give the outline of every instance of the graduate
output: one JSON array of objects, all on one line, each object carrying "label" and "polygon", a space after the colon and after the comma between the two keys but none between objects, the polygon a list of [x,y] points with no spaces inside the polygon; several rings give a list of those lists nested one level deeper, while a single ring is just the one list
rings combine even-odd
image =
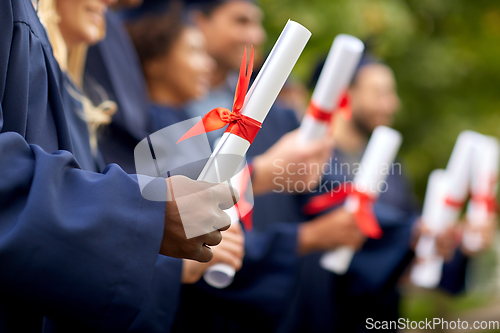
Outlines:
[{"label": "graduate", "polygon": [[[240,311],[243,308],[249,309],[255,319],[254,323],[260,327],[265,326],[271,331],[277,319],[276,313],[280,313],[294,279],[299,257],[297,250],[299,243],[297,237],[298,225],[280,223],[262,229],[270,229],[263,232],[252,231],[247,236],[244,272],[238,274],[232,286],[225,290],[218,292],[201,281],[197,287],[183,289],[181,312],[179,316],[177,330],[188,331],[199,329],[211,331],[216,330],[219,325],[237,326],[241,329],[250,329],[246,319],[247,315]],[[147,2],[135,13],[128,11],[124,14],[128,22],[127,26],[140,59],[148,84],[149,95],[156,103],[150,108],[154,131],[186,119],[181,96],[199,97],[199,92],[184,83],[191,82],[193,87],[198,87],[196,77],[204,77],[204,70],[193,65],[197,63],[190,60],[200,56],[199,47],[191,47],[188,53],[184,46],[189,40],[189,30],[193,31],[193,27],[185,26],[183,31],[181,23],[175,24],[183,16],[178,14],[163,17],[160,13],[163,7]],[[262,131],[264,140],[258,146],[258,153],[263,155],[261,165],[272,165],[272,161],[281,156],[265,153],[283,134],[297,127],[297,121],[291,112],[275,110],[285,117],[271,117],[265,121],[273,120]],[[328,228],[316,228],[311,232],[302,234],[315,235],[302,241],[304,251],[310,251],[318,239],[323,240],[326,244],[323,249],[332,248],[342,243],[334,232]],[[217,304],[213,307],[218,313],[207,312],[205,316],[195,321],[191,320],[191,316],[194,311],[191,307],[203,298],[203,290],[207,291],[207,295],[218,294]],[[288,137],[279,150],[285,148],[289,155],[296,153],[295,138]],[[352,224],[346,228],[353,233],[359,233]],[[321,225],[326,226],[332,224],[327,220],[323,220]],[[180,49],[176,50],[171,44],[179,45]],[[331,237],[320,237],[324,232]],[[287,209],[276,210],[286,214]],[[179,79],[181,72],[186,77]],[[235,315],[224,315],[228,311]],[[170,105],[182,105],[177,108]],[[163,42],[158,46],[158,40]],[[286,217],[281,216],[285,222]]]},{"label": "graduate", "polygon": [[[143,2],[134,0],[122,0],[116,4],[117,9],[122,9],[118,15],[111,10],[106,15],[107,19],[106,36],[103,41],[89,48],[85,68],[85,80],[102,87],[108,97],[118,105],[117,111],[112,117],[111,123],[99,130],[99,146],[105,160],[109,163],[113,162],[118,164],[125,170],[129,172],[135,172],[135,164],[133,158],[133,152],[136,144],[152,131],[150,125],[157,129],[159,125],[151,125],[149,108],[151,104],[148,95],[146,82],[138,55],[127,33],[122,21],[132,23],[144,15],[162,14],[168,11],[170,7],[170,1],[158,0],[147,0]],[[315,146],[311,145],[304,150],[303,162],[313,162],[326,159],[323,146],[331,143],[319,143]],[[274,185],[267,182],[273,171],[268,168],[256,166],[260,170],[259,174],[263,176],[253,183],[254,190],[264,193],[271,191]],[[276,149],[274,153],[286,161],[296,158],[282,147],[282,153]],[[184,107],[189,117],[197,117],[189,111],[191,102]],[[102,101],[102,94],[93,99],[95,104]],[[241,61],[242,49],[238,53],[238,68]],[[233,91],[228,107],[231,108],[234,95]],[[129,99],[134,99],[133,107],[129,107]],[[212,109],[204,109],[202,116]],[[206,133],[211,138],[212,132]],[[235,81],[232,90],[237,86]],[[125,72],[122,68],[129,68]],[[282,144],[285,148],[289,144]],[[289,139],[291,145],[293,140]],[[113,128],[120,128],[115,131]]]},{"label": "graduate", "polygon": [[[357,229],[351,214],[333,212],[338,216],[326,215],[299,226],[308,218],[300,210],[305,200],[304,196],[287,193],[270,193],[261,195],[254,185],[255,202],[252,231],[246,234],[246,254],[242,268],[231,285],[223,290],[216,290],[202,281],[193,286],[184,286],[181,310],[176,331],[188,332],[201,329],[211,332],[251,332],[256,331],[273,332],[286,311],[296,283],[301,256],[316,251],[332,249],[342,245],[359,246],[364,238]],[[188,110],[192,115],[201,115],[202,109],[214,107],[221,103],[231,106],[235,88],[231,86],[231,78],[239,67],[238,57],[245,44],[253,43],[258,50],[263,42],[262,13],[252,1],[202,1],[192,4],[191,18],[205,35],[210,54],[216,61],[215,75],[211,81],[215,86],[204,99],[189,104]],[[281,158],[271,151],[280,146],[300,157],[294,133],[287,133],[299,127],[294,112],[275,104],[268,115],[264,124],[249,150],[247,156],[253,165],[265,165],[279,175],[281,170],[273,164]],[[193,310],[191,306],[206,295],[215,296],[213,310],[204,316],[204,320],[194,321],[190,320]],[[293,180],[293,176],[285,173],[282,178],[271,177],[265,178],[268,184],[285,179]],[[291,165],[290,161],[283,161],[283,166]],[[259,173],[254,172],[253,184]],[[215,140],[216,134],[208,137]],[[314,178],[304,180],[306,184]],[[274,189],[280,191],[281,186]],[[198,114],[194,108],[199,108]],[[284,143],[290,143],[287,148]]]},{"label": "graduate", "polygon": [[[129,330],[144,306],[154,276],[158,254],[208,261],[214,256],[206,245],[217,245],[221,238],[220,230],[187,240],[182,229],[182,223],[176,214],[176,201],[156,202],[145,200],[140,193],[136,177],[128,175],[115,165],[107,167],[102,173],[82,170],[80,164],[91,151],[82,139],[80,161],[75,160],[73,144],[83,137],[72,132],[78,118],[68,119],[71,111],[65,109],[68,91],[64,86],[65,78],[59,67],[45,31],[37,15],[35,3],[24,1],[3,1],[0,5],[0,106],[0,176],[0,260],[2,267],[0,278],[0,332],[21,332],[97,331],[116,332]],[[96,42],[103,31],[104,15],[108,1],[61,1],[49,14],[60,18],[61,30],[74,32],[80,37],[74,42]],[[172,182],[198,191],[205,190],[208,194],[199,196],[196,216],[200,210],[208,213],[201,217],[214,224],[225,218],[220,208],[232,206],[234,198],[219,197],[217,189],[211,190],[204,184],[177,176]],[[180,277],[180,269],[164,273]],[[75,45],[65,41],[69,51]],[[40,1],[40,8],[51,4]],[[90,157],[88,167],[94,168]]]},{"label": "graduate", "polygon": [[38,15],[44,23],[56,59],[63,73],[62,90],[67,120],[75,157],[83,170],[99,172],[103,170],[106,165],[97,149],[96,132],[100,126],[109,124],[111,117],[116,111],[116,104],[109,100],[105,99],[98,105],[94,105],[87,97],[82,94],[82,69],[88,44],[97,41],[99,37],[93,36],[92,33],[99,35],[100,31],[92,32],[90,23],[87,27],[84,23],[70,25],[69,21],[78,18],[81,8],[75,7],[69,2],[53,0],[46,0],[39,3]]},{"label": "graduate", "polygon": [[[139,56],[148,86],[149,95],[152,102],[149,110],[151,118],[151,131],[153,132],[189,118],[184,109],[185,103],[203,95],[199,92],[206,93],[209,86],[204,84],[206,79],[211,79],[207,74],[214,66],[212,58],[206,53],[205,38],[196,27],[188,24],[182,20],[182,16],[175,9],[171,8],[165,15],[146,15],[131,21],[127,25],[133,43]],[[275,282],[263,291],[260,286],[263,282],[260,278],[262,271],[285,269],[290,272],[289,261],[275,265],[278,258],[295,262],[296,226],[285,225],[275,230],[272,230],[257,238],[254,232],[247,234],[248,242],[244,264],[245,272],[237,275],[234,285],[229,288],[229,292],[221,291],[224,295],[231,295],[232,301],[224,297],[215,298],[209,293],[214,289],[200,280],[201,287],[193,287],[185,286],[182,291],[180,312],[178,316],[175,331],[184,331],[189,332],[197,329],[210,332],[218,330],[217,325],[223,319],[225,326],[229,322],[237,320],[233,315],[237,309],[250,308],[259,326],[264,325],[262,317],[251,308],[259,303],[262,308],[262,293],[274,286]],[[193,305],[205,298],[205,292],[207,297],[211,296],[212,307],[218,312],[209,311],[199,314]],[[224,319],[213,317],[224,315]],[[234,309],[234,302],[240,305]],[[273,305],[266,304],[271,310]],[[273,128],[273,123],[266,127]],[[197,320],[191,320],[194,315]],[[254,290],[260,291],[257,295]],[[160,46],[157,41],[162,41]]]},{"label": "graduate", "polygon": [[[308,257],[303,268],[300,284],[291,312],[281,328],[282,332],[367,332],[366,319],[371,318],[375,321],[384,321],[399,320],[399,301],[398,282],[413,258],[413,248],[420,234],[424,231],[418,222],[420,212],[416,203],[412,189],[405,175],[400,162],[396,161],[389,169],[385,187],[374,207],[374,211],[383,231],[382,239],[368,239],[360,251],[356,253],[346,274],[341,276],[330,272],[318,266],[320,255]],[[399,103],[394,75],[389,67],[366,54],[361,60],[349,91],[352,102],[352,120],[348,121],[340,117],[335,118],[332,132],[337,142],[331,172],[325,176],[325,180],[340,183],[352,180],[371,133],[379,125],[391,126],[399,107]],[[436,238],[438,253],[447,259],[448,263],[443,266],[442,289],[455,293],[464,289],[465,266],[466,259],[461,251],[456,251],[456,231],[449,229]]]},{"label": "graduate", "polygon": [[[243,236],[241,227],[237,226],[228,231],[226,241],[213,249],[214,257],[208,264],[199,263],[195,261],[184,259],[181,266],[178,262],[180,259],[158,256],[152,282],[141,312],[132,325],[131,331],[164,332],[169,331],[176,310],[181,283],[194,283],[199,279],[207,268],[216,263],[224,263],[230,265],[236,270],[240,268],[243,255]],[[73,66],[70,71],[66,69],[66,82],[65,89],[69,92],[65,95],[66,107],[73,145],[77,147],[84,147],[85,149],[75,150],[75,157],[84,170],[97,171],[94,162],[101,156],[96,156],[96,141],[90,138],[95,135],[96,127],[110,122],[110,116],[104,112],[103,107],[87,110],[93,107],[87,97],[83,96],[76,85],[81,86],[82,78],[77,76],[82,72],[83,60],[78,66]],[[79,40],[79,35],[65,25],[65,18],[74,16],[80,7],[72,6],[59,8],[55,3],[51,4],[53,8],[48,7],[48,2],[44,2],[45,9],[39,11],[43,18],[46,12],[56,11],[62,19],[58,22],[46,22],[50,38],[55,49],[67,49],[62,45],[57,45],[56,41],[64,44],[72,40]],[[116,108],[112,101],[108,101],[101,104]],[[85,47],[88,40],[82,39],[80,47]],[[95,131],[89,135],[87,128],[87,123],[89,129]],[[62,35],[63,39],[58,41],[57,35]],[[64,59],[64,55],[59,54],[58,59]],[[105,113],[101,117],[96,112]],[[91,147],[93,141],[94,151]],[[72,55],[70,50],[67,54]]]},{"label": "graduate", "polygon": [[96,86],[100,88],[108,98],[117,104],[117,111],[112,117],[111,123],[99,129],[98,134],[99,149],[107,163],[116,163],[129,173],[135,173],[134,155],[130,153],[140,141],[147,136],[149,116],[147,111],[148,101],[145,82],[137,55],[121,21],[115,10],[139,7],[143,0],[119,0],[106,14],[106,34],[103,41],[89,47],[86,58],[84,80],[84,91],[95,104],[102,103],[102,94],[96,93]]},{"label": "graduate", "polygon": [[[187,106],[188,113],[192,116],[203,116],[207,111],[217,107],[231,108],[233,102],[238,70],[241,60],[241,54],[244,46],[253,45],[256,51],[256,65],[257,69],[262,56],[258,53],[267,36],[262,25],[263,13],[253,0],[190,0],[185,2],[190,10],[190,18],[193,22],[202,32],[207,40],[208,53],[215,60],[216,65],[211,82],[211,88],[208,94],[201,99],[194,101]],[[221,136],[224,129],[207,133],[211,143]],[[215,25],[213,19],[222,24]]]},{"label": "graduate", "polygon": [[129,15],[127,27],[129,34],[137,52],[146,81],[148,95],[150,102],[148,110],[148,132],[153,133],[166,127],[191,118],[185,110],[186,103],[204,96],[209,91],[211,75],[214,68],[214,61],[206,51],[205,38],[195,26],[189,24],[183,17],[183,10],[177,2],[162,15],[141,13],[141,18],[132,19]]},{"label": "graduate", "polygon": [[[171,44],[182,43],[182,32],[186,32],[187,36],[196,34],[196,29],[185,21],[176,20],[173,16],[166,20],[163,14],[169,10],[170,6],[168,2],[151,0],[145,2],[138,8],[127,10],[121,13],[128,25],[134,41],[127,36],[121,35],[119,39],[115,38],[112,43],[125,40],[137,46],[136,56],[145,72],[153,73],[147,80],[150,87],[154,86],[155,93],[148,92],[148,97],[159,102],[150,103],[150,132],[186,119],[182,103],[200,96],[199,85],[192,89],[187,83],[199,80],[204,81],[205,69],[198,67],[190,68],[191,63],[185,60],[200,57],[199,47],[190,48],[190,52],[177,54],[178,51]],[[302,156],[298,157],[294,137],[289,136],[271,150],[260,149],[267,154],[261,154],[254,167],[254,175],[252,182],[254,193],[264,193],[272,191],[276,185],[269,181],[275,170],[269,167],[275,159],[282,159],[286,165],[289,160],[306,163],[315,162],[325,158],[325,143],[316,143],[303,149]],[[109,35],[95,47],[105,54],[104,59],[119,59],[127,49],[124,43],[123,47],[112,49],[101,45],[109,42],[113,35]],[[187,78],[183,78],[175,80],[169,72],[172,66],[185,69]],[[107,78],[104,82],[127,81],[123,70],[120,75]],[[285,111],[288,115],[288,123],[295,127],[297,120],[293,117],[289,117],[293,113]],[[297,176],[296,181],[309,181],[305,178],[314,178],[318,175]],[[138,90],[128,89],[118,95],[131,96]],[[94,72],[88,69],[93,68],[90,57],[87,61],[87,74]],[[164,102],[165,96],[174,96],[176,100],[172,102]],[[113,119],[124,110],[119,108]],[[297,166],[290,168],[292,173],[296,173]],[[268,128],[270,134],[275,124],[271,124]],[[290,127],[285,126],[281,133],[285,133]],[[105,73],[116,74],[119,72],[101,71]],[[129,154],[133,154],[133,150],[129,146]],[[274,142],[281,136],[275,136]],[[174,108],[172,104],[181,105]],[[159,45],[157,39],[163,42]],[[163,74],[158,75],[155,70]],[[112,29],[110,23],[108,30]],[[239,50],[236,51],[241,58]],[[115,31],[121,31],[115,27]],[[113,139],[119,141],[119,137]],[[132,62],[128,65],[133,66]]]}]

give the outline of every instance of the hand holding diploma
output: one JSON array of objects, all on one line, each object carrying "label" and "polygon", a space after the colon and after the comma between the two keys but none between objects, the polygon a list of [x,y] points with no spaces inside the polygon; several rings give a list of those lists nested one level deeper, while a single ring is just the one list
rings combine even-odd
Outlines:
[{"label": "hand holding diploma", "polygon": [[[243,237],[241,230],[241,223],[245,226],[245,231],[250,232],[252,228],[252,215],[253,203],[251,175],[251,169],[245,162],[245,166],[236,175],[231,178],[230,183],[237,188],[240,195],[240,200],[237,205],[225,211],[229,216],[231,220],[231,226],[229,230],[233,233],[239,233]],[[205,281],[210,285],[216,288],[224,288],[228,286],[232,283],[235,274],[241,267],[241,261],[239,265],[229,262],[215,260],[204,272],[203,276]],[[225,242],[225,237],[221,244],[228,246]],[[231,247],[235,249],[238,244],[233,244]],[[241,244],[241,250],[244,250],[243,244]],[[242,255],[240,259],[243,260],[243,252]]]},{"label": "hand holding diploma", "polygon": [[330,120],[340,108],[350,106],[341,104],[348,104],[348,99],[346,92],[364,50],[364,44],[357,38],[349,35],[341,34],[335,38],[313,93],[308,109],[300,127],[298,141],[301,144],[314,140],[323,138],[326,134],[328,129]]},{"label": "hand holding diploma", "polygon": [[[434,238],[434,250],[436,255],[443,258],[446,263],[452,260],[456,250],[459,246],[462,238],[463,229],[458,225],[449,226],[443,230],[438,233],[434,232],[428,227],[427,228],[426,224],[421,218],[417,223],[417,228],[415,228],[415,241],[422,237],[423,238]],[[417,242],[411,247],[415,250]],[[421,258],[417,258],[417,261],[422,262]]]},{"label": "hand holding diploma", "polygon": [[213,248],[213,259],[207,263],[201,263],[194,261],[185,259],[183,262],[182,277],[182,283],[187,284],[192,284],[197,282],[207,270],[217,265],[223,264],[231,267],[234,271],[238,271],[241,267],[244,254],[244,237],[240,223],[234,223],[229,229],[224,232],[224,236],[220,244],[214,247]]},{"label": "hand holding diploma", "polygon": [[[167,179],[167,198],[165,216],[165,225],[163,238],[159,254],[177,258],[193,259],[202,262],[209,262],[213,256],[212,248],[208,247],[220,244],[222,237],[220,232],[228,229],[230,222],[230,217],[222,210],[231,208],[239,199],[237,191],[224,184],[213,185],[208,183],[195,181],[183,176],[174,176]],[[211,232],[190,238],[186,238],[185,221],[193,221],[205,226],[210,226]],[[196,205],[193,205],[192,197],[196,197]],[[182,220],[180,213],[182,209]],[[157,178],[159,182],[162,178]]]},{"label": "hand holding diploma", "polygon": [[[361,161],[360,170],[354,178],[353,182],[344,183],[339,189],[314,197],[305,207],[306,212],[310,214],[317,214],[345,200],[344,206],[346,210],[354,214],[358,228],[368,237],[377,239],[382,236],[382,231],[373,212],[373,206],[377,199],[383,183],[387,177],[387,173],[383,172],[394,161],[402,140],[401,133],[384,126],[378,126],[373,132]],[[347,271],[355,251],[349,247],[340,247],[339,249],[327,253],[321,258],[320,265],[325,269],[338,274],[343,274]]]},{"label": "hand holding diploma", "polygon": [[[309,31],[296,22],[289,21],[285,27],[249,91],[247,91],[253,64],[253,47],[250,59],[249,69],[245,72],[246,62],[246,49],[243,59],[232,112],[226,109],[218,108],[211,111],[196,125],[183,136],[179,141],[213,130],[229,125],[199,176],[198,180],[216,183],[228,181],[236,175],[247,151],[290,73],[311,35]],[[218,273],[212,270],[207,281],[216,287],[221,288],[231,283],[234,270],[225,266],[220,272],[221,281],[217,280]],[[216,277],[212,281],[211,277]]]},{"label": "hand holding diploma", "polygon": [[484,136],[478,136],[475,142],[473,151],[472,172],[471,187],[470,185],[471,197],[467,206],[463,242],[463,249],[466,254],[473,255],[486,249],[492,244],[497,222],[497,202],[499,159],[499,143],[496,138]]},{"label": "hand holding diploma", "polygon": [[321,215],[306,223],[302,223],[299,227],[298,238],[298,254],[305,255],[312,252],[333,250],[340,247],[348,247],[356,250],[360,249],[366,240],[366,237],[358,228],[353,214],[344,208],[339,208],[325,214]]},{"label": "hand holding diploma", "polygon": [[[466,256],[471,257],[479,254],[491,248],[494,243],[499,223],[498,221],[498,217],[492,217],[487,220],[480,220],[476,222],[469,222],[466,218],[465,224],[463,230],[463,242],[461,248],[462,251]],[[466,238],[472,236],[475,240],[472,246],[467,246]]]},{"label": "hand holding diploma", "polygon": [[415,285],[428,288],[434,288],[438,285],[441,278],[444,259],[437,251],[436,236],[440,235],[455,224],[459,219],[461,210],[468,195],[472,155],[474,144],[480,134],[469,131],[464,131],[459,136],[451,154],[446,170],[434,170],[429,177],[422,215],[422,220],[426,228],[430,230],[430,234],[423,234],[417,242],[415,250],[417,260],[410,273],[410,278]]}]

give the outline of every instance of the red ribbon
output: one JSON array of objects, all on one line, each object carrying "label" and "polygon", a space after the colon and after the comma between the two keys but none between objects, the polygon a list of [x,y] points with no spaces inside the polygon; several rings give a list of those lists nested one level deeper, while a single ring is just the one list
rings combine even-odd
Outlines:
[{"label": "red ribbon", "polygon": [[347,90],[340,96],[338,111],[338,112],[343,115],[345,119],[349,120],[352,118],[352,114],[351,99],[349,94]]},{"label": "red ribbon", "polygon": [[365,235],[370,238],[378,239],[382,237],[383,233],[374,213],[373,206],[375,199],[365,193],[356,190],[352,183],[344,183],[330,192],[320,195],[314,197],[303,207],[306,214],[312,215],[320,213],[344,202],[348,196],[356,196],[359,203],[358,208],[354,214],[357,225],[360,231]]},{"label": "red ribbon", "polygon": [[[245,195],[250,179],[253,169],[252,164],[248,164],[248,174],[245,172],[243,172],[243,176],[241,180],[242,182],[240,189],[241,190],[240,195],[240,199],[235,205],[239,215],[239,218],[243,225],[246,231],[251,231],[253,226],[253,206],[246,200]],[[242,212],[246,212],[248,213],[242,216]]]},{"label": "red ribbon", "polygon": [[307,114],[316,119],[320,121],[329,122],[333,116],[336,112],[341,113],[347,120],[351,119],[352,112],[350,104],[350,97],[347,90],[340,96],[338,103],[333,110],[329,110],[323,109],[318,106],[311,100],[307,110]]},{"label": "red ribbon", "polygon": [[452,198],[447,197],[446,199],[445,197],[445,204],[448,206],[452,207],[456,209],[462,209],[464,202],[463,201],[459,201],[451,199]]},{"label": "red ribbon", "polygon": [[311,100],[311,102],[310,102],[307,110],[307,114],[315,119],[320,121],[329,122],[333,116],[333,112],[331,112],[324,110],[319,107]]},{"label": "red ribbon", "polygon": [[489,183],[489,189],[488,191],[489,195],[479,195],[471,194],[470,199],[471,200],[478,203],[482,203],[486,205],[487,209],[488,212],[493,214],[498,212],[498,205],[497,198],[495,194],[494,189],[497,184],[498,180],[496,175],[492,175],[490,178]]},{"label": "red ribbon", "polygon": [[232,133],[246,140],[251,144],[262,125],[259,121],[241,114],[253,69],[254,51],[252,45],[248,68],[245,73],[246,65],[246,46],[245,48],[239,74],[239,77],[236,89],[232,112],[225,108],[218,107],[209,112],[196,124],[181,137],[177,143],[197,135],[220,129],[229,124],[226,132]]},{"label": "red ribbon", "polygon": [[498,204],[496,196],[487,196],[471,195],[470,200],[471,200],[478,203],[483,203],[486,205],[488,213],[494,213],[498,212]]}]

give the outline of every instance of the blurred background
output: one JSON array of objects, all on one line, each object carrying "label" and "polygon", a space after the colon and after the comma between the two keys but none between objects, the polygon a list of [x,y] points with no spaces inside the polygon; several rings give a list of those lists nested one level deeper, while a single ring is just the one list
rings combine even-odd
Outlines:
[{"label": "blurred background", "polygon": [[[433,169],[445,167],[458,134],[463,130],[468,129],[500,138],[500,1],[496,0],[316,0],[259,0],[265,14],[264,24],[268,34],[267,51],[269,51],[288,19],[296,20],[308,28],[313,34],[293,72],[295,80],[307,85],[318,62],[325,58],[335,35],[345,33],[356,36],[364,41],[371,52],[389,64],[394,70],[402,103],[395,127],[405,135],[400,158],[420,200],[424,198],[428,175]],[[437,317],[466,320],[500,320],[500,247],[473,260],[467,280],[468,295],[451,297],[441,293],[412,288],[405,289],[402,316],[415,320]]]}]

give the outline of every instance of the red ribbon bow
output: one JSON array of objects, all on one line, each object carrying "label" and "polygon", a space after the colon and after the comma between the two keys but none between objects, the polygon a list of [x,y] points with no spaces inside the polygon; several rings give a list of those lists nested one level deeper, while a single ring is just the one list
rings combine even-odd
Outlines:
[{"label": "red ribbon bow", "polygon": [[349,183],[344,183],[330,192],[320,195],[314,197],[303,207],[306,214],[312,215],[320,213],[344,202],[348,196],[355,196],[359,203],[358,208],[354,214],[357,225],[360,231],[369,238],[378,239],[382,237],[383,233],[374,213],[373,206],[375,199],[367,194],[359,191],[355,187],[352,183],[348,182]]},{"label": "red ribbon bow", "polygon": [[337,112],[343,115],[345,119],[350,120],[352,115],[351,105],[350,101],[350,97],[347,89],[340,97],[338,102],[336,106],[335,106],[333,110],[327,110],[323,109],[318,106],[311,100],[307,110],[307,114],[320,121],[329,122],[335,113]]},{"label": "red ribbon bow", "polygon": [[232,112],[226,108],[218,107],[209,112],[196,124],[181,137],[177,143],[197,135],[220,129],[229,124],[226,132],[232,133],[241,137],[251,143],[252,143],[262,124],[258,121],[242,114],[241,110],[243,107],[251,76],[253,70],[254,52],[252,45],[248,69],[245,74],[246,64],[246,46],[245,48],[239,74],[239,77],[236,89]]}]

